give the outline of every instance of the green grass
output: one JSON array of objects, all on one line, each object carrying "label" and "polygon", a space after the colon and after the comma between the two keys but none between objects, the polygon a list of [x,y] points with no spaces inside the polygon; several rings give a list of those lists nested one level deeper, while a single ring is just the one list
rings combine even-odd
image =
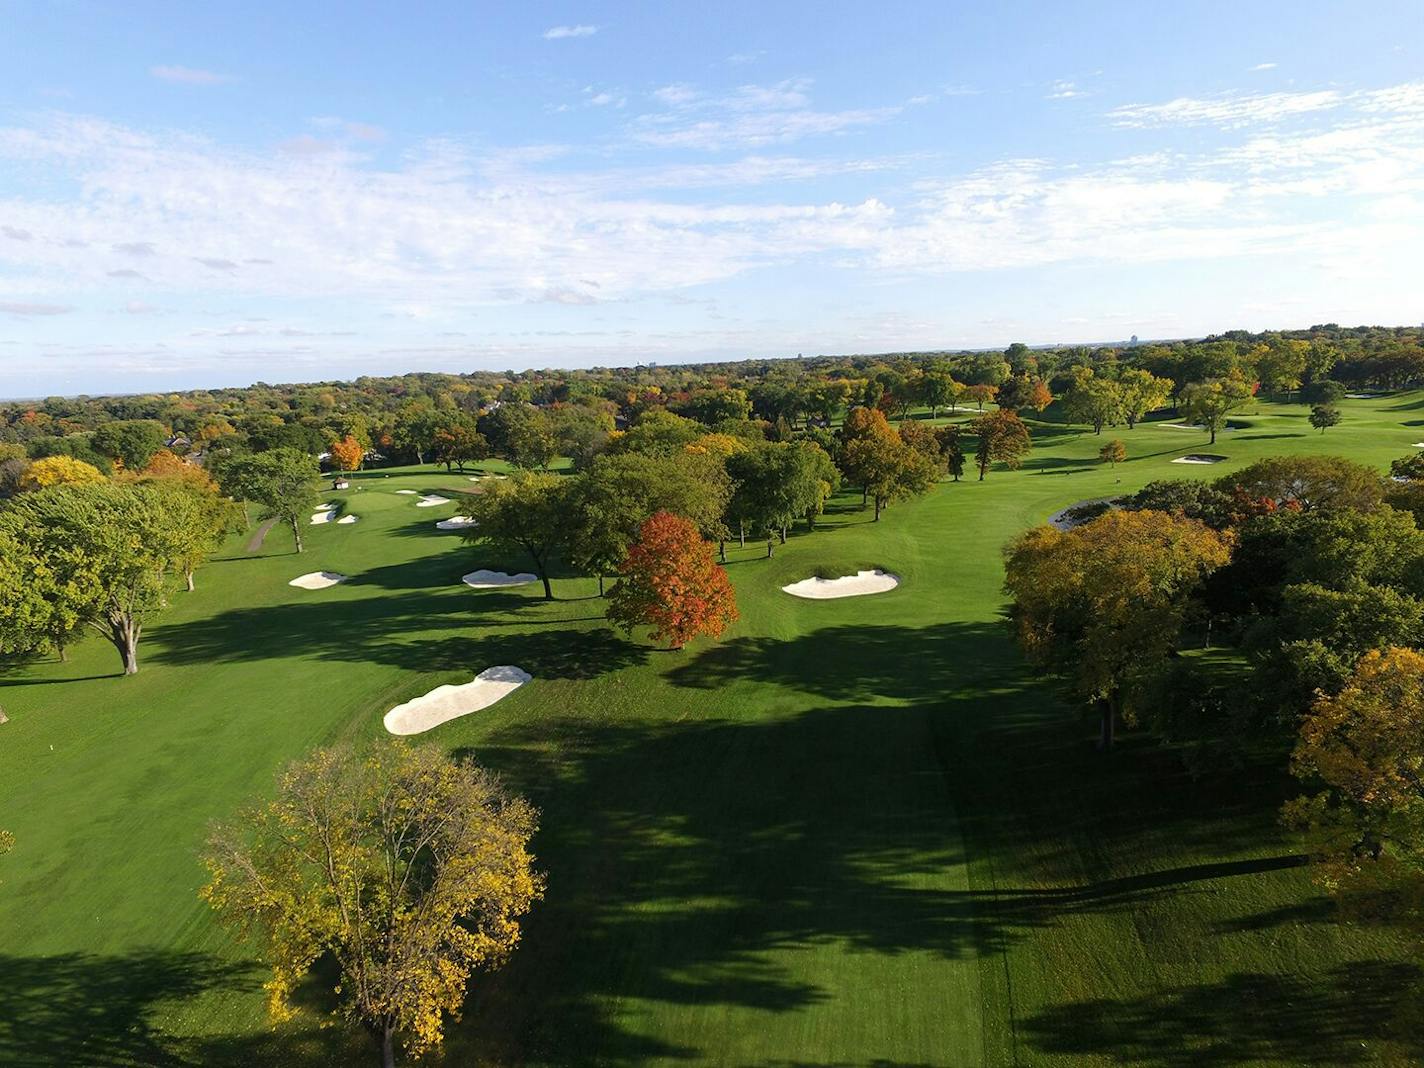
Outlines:
[{"label": "green grass", "polygon": [[[469,487],[458,472],[371,471],[337,497],[360,523],[309,527],[303,557],[279,527],[250,559],[236,537],[144,636],[138,677],[117,678],[117,655],[96,640],[0,682],[0,821],[18,840],[0,866],[0,1062],[20,1064],[342,1064],[375,1056],[363,1039],[317,1026],[324,996],[314,983],[298,1021],[270,1030],[252,951],[216,926],[197,897],[206,824],[269,791],[283,763],[321,743],[381,744],[387,707],[497,663],[525,666],[536,680],[491,708],[423,735],[422,742],[476,755],[543,808],[537,851],[550,885],[510,966],[475,983],[466,1015],[447,1035],[446,1063],[840,1065],[1360,1063],[1417,1056],[1390,1028],[1419,975],[1390,932],[1336,925],[1274,820],[1291,787],[1276,759],[1189,778],[1174,755],[1133,736],[1109,758],[1092,751],[1093,726],[1025,666],[1002,623],[1000,546],[1067,503],[1132,490],[1157,477],[1212,477],[1267,454],[1327,450],[1382,466],[1424,438],[1424,394],[1344,402],[1345,422],[1322,436],[1307,427],[1308,407],[1263,405],[1209,450],[1204,434],[1148,424],[1099,436],[1056,425],[1035,426],[1036,448],[1023,470],[950,484],[871,523],[854,493],[833,500],[820,533],[795,536],[768,561],[761,543],[730,552],[742,619],[722,642],[660,652],[607,629],[593,579],[560,577],[552,605],[531,588],[474,592],[457,583],[472,567],[524,567],[433,529],[458,507],[422,508],[392,490]],[[875,597],[817,602],[782,595],[788,581],[879,565],[902,576],[900,589]],[[321,593],[291,589],[286,580],[322,568],[354,579]],[[1130,459],[1114,471],[1095,460],[1106,435],[1124,439]],[[1214,468],[1171,465],[1172,457],[1207,450],[1230,457]]]}]

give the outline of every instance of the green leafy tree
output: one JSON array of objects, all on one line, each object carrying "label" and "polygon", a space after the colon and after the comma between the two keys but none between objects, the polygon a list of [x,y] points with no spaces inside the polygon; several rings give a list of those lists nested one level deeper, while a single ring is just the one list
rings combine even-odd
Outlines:
[{"label": "green leafy tree", "polygon": [[164,446],[165,434],[162,424],[152,420],[123,420],[104,424],[95,431],[90,440],[90,445],[94,450],[110,460],[121,462],[124,468],[131,471],[138,471],[145,467],[156,452]]},{"label": "green leafy tree", "polygon": [[397,1038],[414,1057],[441,1043],[445,1018],[459,1016],[472,972],[503,964],[519,942],[521,919],[542,895],[544,885],[529,848],[539,815],[525,800],[509,793],[496,776],[465,760],[452,759],[438,747],[385,743],[361,760],[344,751],[320,750],[284,771],[275,800],[259,803],[211,833],[205,858],[210,879],[200,893],[226,923],[259,942],[272,976],[266,987],[273,1020],[290,1019],[292,994],[324,955],[335,961],[342,1016],[367,1030],[379,1045],[384,1066],[394,1066]]},{"label": "green leafy tree", "polygon": [[464,532],[465,539],[471,542],[486,539],[523,550],[533,562],[535,572],[542,582],[546,600],[554,599],[548,570],[552,557],[567,546],[572,525],[571,506],[575,481],[556,474],[518,471],[508,479],[493,482],[473,498],[467,511],[476,524]]},{"label": "green leafy tree", "polygon": [[1202,425],[1209,431],[1211,444],[1215,444],[1219,432],[1226,424],[1228,416],[1233,412],[1246,408],[1253,402],[1254,396],[1251,384],[1239,378],[1218,378],[1209,381],[1193,383],[1186,386],[1181,393],[1181,407],[1184,417]]},{"label": "green leafy tree", "polygon": [[1317,404],[1312,407],[1309,419],[1310,425],[1324,433],[1326,429],[1338,425],[1342,420],[1342,415],[1339,409],[1331,404]]},{"label": "green leafy tree", "polygon": [[26,572],[33,574],[42,594],[57,598],[48,620],[32,608],[33,590],[0,588],[0,627],[10,633],[30,620],[38,624],[38,635],[51,642],[72,631],[73,620],[100,632],[118,650],[127,676],[138,672],[137,648],[144,625],[163,605],[162,577],[172,562],[166,555],[169,520],[164,493],[145,483],[101,483],[85,485],[62,485],[24,495],[0,512],[0,543],[17,556]]},{"label": "green leafy tree", "polygon": [[1156,376],[1143,369],[1133,368],[1122,371],[1117,381],[1121,413],[1131,430],[1148,413],[1165,405],[1173,392],[1174,383],[1169,379]]},{"label": "green leafy tree", "polygon": [[315,460],[309,455],[294,449],[278,448],[264,452],[235,458],[221,468],[220,477],[223,490],[233,496],[260,504],[265,518],[275,519],[288,525],[292,532],[297,553],[304,552],[300,526],[319,499],[319,471]]}]

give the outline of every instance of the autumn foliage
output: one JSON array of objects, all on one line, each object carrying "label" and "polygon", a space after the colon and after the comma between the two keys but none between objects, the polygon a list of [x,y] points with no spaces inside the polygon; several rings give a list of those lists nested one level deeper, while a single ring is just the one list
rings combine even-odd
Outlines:
[{"label": "autumn foliage", "polygon": [[733,588],[724,570],[715,563],[713,545],[702,538],[692,521],[662,510],[649,517],[640,527],[638,538],[619,567],[620,579],[610,592],[609,620],[628,630],[645,625],[651,627],[653,641],[668,640],[672,648],[679,648],[698,635],[719,636],[737,617]]},{"label": "autumn foliage", "polygon": [[350,434],[332,443],[329,450],[333,461],[339,471],[355,471],[359,469],[364,457],[364,449],[358,440]]}]

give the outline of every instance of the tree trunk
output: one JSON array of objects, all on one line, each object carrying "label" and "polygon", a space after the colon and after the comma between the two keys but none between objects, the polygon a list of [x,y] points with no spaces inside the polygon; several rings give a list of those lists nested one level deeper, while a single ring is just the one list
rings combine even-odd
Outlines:
[{"label": "tree trunk", "polygon": [[550,580],[543,568],[539,571],[543,586],[546,600],[552,601],[554,599],[551,586]]},{"label": "tree trunk", "polygon": [[767,552],[767,558],[769,559],[773,557],[774,538],[769,534],[766,542]]},{"label": "tree trunk", "polygon": [[295,543],[296,551],[299,555],[304,551],[298,518],[294,517],[289,521],[293,532]]},{"label": "tree trunk", "polygon": [[862,486],[862,508],[866,507],[869,495],[867,486]]},{"label": "tree trunk", "polygon": [[110,639],[121,657],[124,665],[124,676],[133,675],[138,673],[137,649],[140,627],[131,617],[116,613],[110,615],[108,626]]},{"label": "tree trunk", "polygon": [[383,1029],[382,1046],[383,1068],[395,1068],[394,1039],[394,1025],[387,1023]]},{"label": "tree trunk", "polygon": [[787,540],[787,529],[785,525],[780,527],[779,533],[780,543],[784,545]]},{"label": "tree trunk", "polygon": [[1112,750],[1115,738],[1116,701],[1112,698],[1102,700],[1102,716],[1098,748],[1105,753]]},{"label": "tree trunk", "polygon": [[1217,438],[1217,430],[1214,424],[1210,429],[1210,444],[1215,445]]},{"label": "tree trunk", "polygon": [[746,544],[746,533],[744,521],[739,520],[739,547],[744,549]]},{"label": "tree trunk", "polygon": [[605,597],[604,576],[601,572],[598,575],[599,598]]},{"label": "tree trunk", "polygon": [[883,505],[881,497],[877,495],[874,500],[874,522],[878,522],[880,519]]},{"label": "tree trunk", "polygon": [[185,570],[185,576],[186,590],[189,592],[193,592],[195,588],[194,583],[194,575],[193,570],[190,568]]},{"label": "tree trunk", "polygon": [[722,563],[726,562],[726,538],[719,538],[719,556]]}]

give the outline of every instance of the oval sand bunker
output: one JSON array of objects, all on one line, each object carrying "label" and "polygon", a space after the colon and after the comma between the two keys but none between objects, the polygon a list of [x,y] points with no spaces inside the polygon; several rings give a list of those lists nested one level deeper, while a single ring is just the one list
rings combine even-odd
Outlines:
[{"label": "oval sand bunker", "polygon": [[336,521],[338,525],[347,525],[352,524],[358,521],[359,517],[353,514],[349,514],[344,516]]},{"label": "oval sand bunker", "polygon": [[321,571],[306,574],[290,581],[288,585],[309,590],[318,590],[325,589],[347,580],[347,576],[338,573]]},{"label": "oval sand bunker", "polygon": [[897,575],[879,569],[858,571],[855,575],[831,579],[813,577],[782,587],[783,591],[794,596],[810,599],[829,599],[867,595],[887,592],[898,587],[900,581]]},{"label": "oval sand bunker", "polygon": [[501,665],[484,670],[470,682],[462,685],[442,685],[422,696],[392,708],[384,717],[384,725],[389,732],[396,735],[411,735],[421,733],[449,721],[490,706],[532,679],[530,674],[515,666]]},{"label": "oval sand bunker", "polygon": [[538,576],[531,573],[518,573],[513,575],[503,572],[481,569],[462,576],[462,582],[470,587],[479,589],[488,588],[498,588],[530,584],[538,581]]},{"label": "oval sand bunker", "polygon": [[449,498],[433,494],[423,496],[416,504],[417,507],[434,507],[450,503]]},{"label": "oval sand bunker", "polygon": [[440,521],[435,524],[436,529],[444,531],[455,530],[462,530],[476,525],[476,521],[472,518],[467,516],[454,516],[452,518]]}]

